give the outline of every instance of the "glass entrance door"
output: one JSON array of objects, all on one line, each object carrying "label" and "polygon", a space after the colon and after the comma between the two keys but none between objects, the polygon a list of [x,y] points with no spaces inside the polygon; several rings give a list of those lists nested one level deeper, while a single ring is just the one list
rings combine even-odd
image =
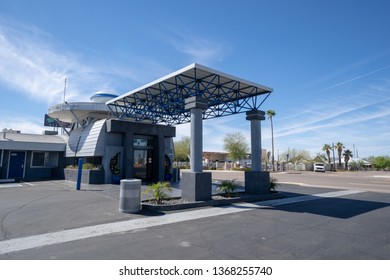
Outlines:
[{"label": "glass entrance door", "polygon": [[145,136],[135,136],[133,145],[134,147],[134,177],[143,181],[152,181],[153,177],[153,170],[152,166],[153,162],[153,138]]},{"label": "glass entrance door", "polygon": [[135,149],[134,152],[134,171],[135,177],[144,181],[150,181],[152,178],[152,164],[153,160],[152,155],[152,150],[147,150]]}]

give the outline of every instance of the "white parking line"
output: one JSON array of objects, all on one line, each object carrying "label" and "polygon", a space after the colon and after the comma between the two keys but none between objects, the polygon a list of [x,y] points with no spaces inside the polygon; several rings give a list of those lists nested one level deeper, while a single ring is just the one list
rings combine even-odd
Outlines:
[{"label": "white parking line", "polygon": [[364,191],[352,190],[339,191],[324,193],[271,200],[254,203],[239,203],[223,207],[214,207],[190,211],[169,214],[162,216],[150,217],[98,225],[79,228],[44,234],[26,237],[0,241],[0,254],[5,254],[30,249],[51,245],[111,234],[136,230],[182,222],[223,215],[242,212],[262,208],[279,206],[308,201],[332,197],[336,197],[360,193]]},{"label": "white parking line", "polygon": [[11,188],[20,187],[24,186],[22,184],[14,183],[12,184],[0,184],[0,189],[3,188]]}]

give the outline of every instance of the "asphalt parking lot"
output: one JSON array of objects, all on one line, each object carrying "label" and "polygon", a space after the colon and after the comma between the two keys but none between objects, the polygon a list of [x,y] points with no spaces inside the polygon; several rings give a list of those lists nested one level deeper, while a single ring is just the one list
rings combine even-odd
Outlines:
[{"label": "asphalt parking lot", "polygon": [[[93,259],[291,259],[390,259],[390,183],[390,174],[385,172],[337,173],[322,173],[304,172],[300,173],[274,173],[270,176],[277,178],[281,185],[278,189],[284,196],[278,199],[256,203],[240,203],[228,206],[162,212],[142,211],[138,214],[126,214],[119,212],[119,187],[114,185],[82,185],[82,191],[76,191],[74,183],[63,181],[0,184],[0,259]],[[242,172],[213,172],[213,179],[241,179]]]}]

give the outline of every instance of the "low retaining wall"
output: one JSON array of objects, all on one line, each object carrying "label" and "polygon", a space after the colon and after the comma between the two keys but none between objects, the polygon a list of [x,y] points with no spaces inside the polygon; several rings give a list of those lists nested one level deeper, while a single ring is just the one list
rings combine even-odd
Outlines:
[{"label": "low retaining wall", "polygon": [[[98,170],[92,169],[90,170],[82,170],[82,174],[81,183],[86,184],[104,184],[104,171],[102,170]],[[78,169],[66,169],[64,170],[65,180],[76,182],[77,182]]]}]

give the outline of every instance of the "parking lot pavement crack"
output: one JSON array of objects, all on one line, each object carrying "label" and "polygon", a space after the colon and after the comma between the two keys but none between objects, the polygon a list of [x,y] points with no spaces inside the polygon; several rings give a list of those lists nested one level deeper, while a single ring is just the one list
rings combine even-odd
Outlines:
[{"label": "parking lot pavement crack", "polygon": [[32,204],[36,202],[47,198],[58,194],[55,193],[53,194],[47,195],[43,197],[41,197],[37,199],[32,200],[16,208],[12,209],[6,213],[1,217],[0,226],[0,240],[7,240],[8,238],[8,232],[4,224],[4,223],[6,219],[9,215],[18,211],[26,207],[27,206]]}]

